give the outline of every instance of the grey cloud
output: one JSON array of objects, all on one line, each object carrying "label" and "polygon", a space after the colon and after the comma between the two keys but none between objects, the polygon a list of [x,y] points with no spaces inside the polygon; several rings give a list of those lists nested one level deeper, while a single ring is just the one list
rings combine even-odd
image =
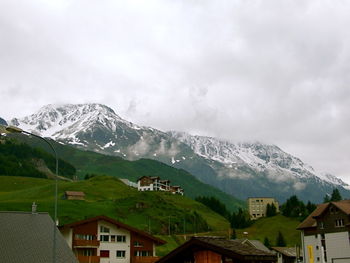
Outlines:
[{"label": "grey cloud", "polygon": [[181,130],[224,138],[234,141],[257,140],[273,143],[308,162],[316,168],[338,175],[350,183],[350,166],[345,160],[350,153],[350,137],[348,133],[350,120],[350,62],[350,36],[348,32],[350,3],[343,1],[295,0],[247,1],[173,1],[161,0],[123,1],[43,1],[5,0],[0,2],[0,94],[2,102],[1,117],[7,119],[32,113],[43,105],[51,103],[72,103],[95,102],[104,103],[113,108],[123,117],[142,125],[152,126],[164,130]]}]

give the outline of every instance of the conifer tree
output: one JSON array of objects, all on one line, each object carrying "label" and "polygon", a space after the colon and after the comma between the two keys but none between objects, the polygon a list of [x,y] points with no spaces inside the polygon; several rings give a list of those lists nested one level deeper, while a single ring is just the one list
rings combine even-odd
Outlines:
[{"label": "conifer tree", "polygon": [[276,241],[276,246],[281,247],[285,247],[286,245],[285,239],[284,238],[281,232],[279,230]]},{"label": "conifer tree", "polygon": [[334,189],[333,190],[330,201],[341,201],[342,199],[342,198],[338,189],[336,188]]},{"label": "conifer tree", "polygon": [[269,239],[266,237],[264,239],[264,245],[268,248],[272,247],[271,246]]},{"label": "conifer tree", "polygon": [[326,203],[330,202],[330,198],[328,194],[326,194],[324,198],[323,203]]}]

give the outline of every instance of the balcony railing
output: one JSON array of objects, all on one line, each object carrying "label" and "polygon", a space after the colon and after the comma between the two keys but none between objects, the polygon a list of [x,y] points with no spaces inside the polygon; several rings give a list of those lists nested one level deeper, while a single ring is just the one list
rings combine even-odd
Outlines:
[{"label": "balcony railing", "polygon": [[74,239],[73,242],[73,247],[99,247],[100,243],[100,241],[98,240],[86,240],[78,239]]},{"label": "balcony railing", "polygon": [[146,256],[136,256],[134,257],[132,262],[135,263],[153,263],[160,259],[160,257]]},{"label": "balcony railing", "polygon": [[100,263],[100,257],[98,256],[84,256],[78,255],[77,258],[79,262],[80,263]]}]

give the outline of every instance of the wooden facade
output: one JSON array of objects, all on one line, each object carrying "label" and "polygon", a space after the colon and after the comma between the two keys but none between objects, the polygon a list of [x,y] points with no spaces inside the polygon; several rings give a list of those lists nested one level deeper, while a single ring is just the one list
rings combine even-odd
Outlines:
[{"label": "wooden facade", "polygon": [[156,256],[155,247],[166,242],[137,229],[108,217],[102,216],[101,216],[80,221],[60,227],[61,232],[76,256],[80,263],[94,262],[98,263],[111,262],[121,262],[138,263],[152,263],[160,259]]},{"label": "wooden facade", "polygon": [[304,254],[304,263],[311,263],[316,261],[346,263],[350,262],[350,200],[344,200],[342,201],[325,203],[318,206],[298,227],[298,229],[302,231],[302,239]]},{"label": "wooden facade", "polygon": [[85,200],[85,194],[84,192],[72,191],[65,191],[64,198],[64,199],[69,200]]},{"label": "wooden facade", "polygon": [[239,241],[231,240],[226,240],[225,238],[215,237],[193,237],[185,243],[157,261],[157,263],[277,263],[277,256],[269,252],[263,251],[240,243]]}]

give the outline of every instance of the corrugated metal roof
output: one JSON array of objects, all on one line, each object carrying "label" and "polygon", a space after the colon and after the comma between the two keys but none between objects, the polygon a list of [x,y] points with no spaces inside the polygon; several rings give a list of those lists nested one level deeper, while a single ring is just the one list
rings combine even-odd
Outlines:
[{"label": "corrugated metal roof", "polygon": [[[13,263],[48,263],[52,262],[53,256],[53,249],[54,223],[50,216],[46,213],[7,212],[0,212],[0,262]],[[56,229],[57,246],[56,253],[57,263],[76,263],[78,262],[73,253],[57,228]]]}]

